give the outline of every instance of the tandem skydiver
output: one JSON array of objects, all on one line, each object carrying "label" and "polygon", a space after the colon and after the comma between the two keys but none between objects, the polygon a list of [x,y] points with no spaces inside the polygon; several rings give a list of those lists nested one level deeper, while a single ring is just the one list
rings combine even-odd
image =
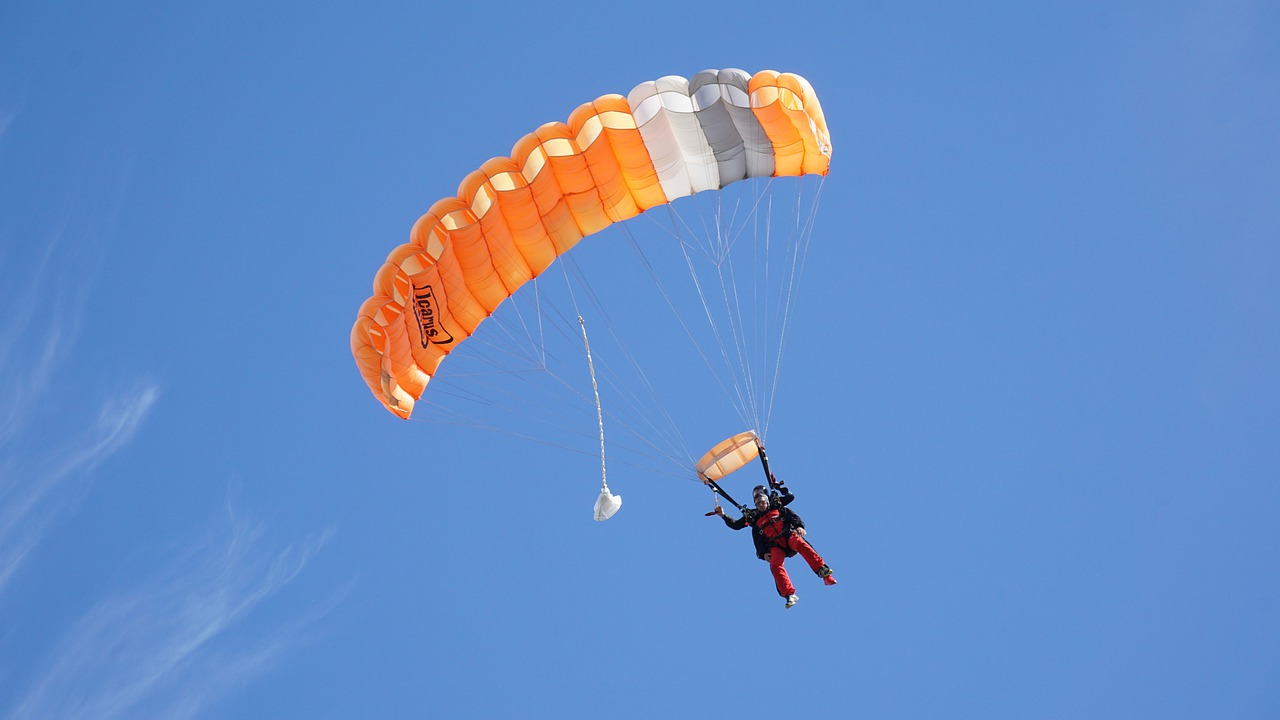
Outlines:
[{"label": "tandem skydiver", "polygon": [[804,537],[806,533],[803,522],[798,515],[785,506],[795,499],[793,493],[770,477],[770,482],[781,491],[771,493],[761,484],[753,489],[754,509],[744,508],[742,518],[732,520],[726,516],[723,508],[718,505],[713,512],[721,517],[729,528],[739,531],[750,524],[757,557],[768,561],[779,595],[785,599],[785,608],[793,607],[798,599],[793,585],[783,565],[786,558],[799,554],[826,585],[835,585],[836,581],[831,570]]}]

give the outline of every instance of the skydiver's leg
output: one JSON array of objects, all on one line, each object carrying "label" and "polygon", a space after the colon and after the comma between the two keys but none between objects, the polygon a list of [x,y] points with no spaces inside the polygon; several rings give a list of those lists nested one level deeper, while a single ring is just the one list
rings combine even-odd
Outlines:
[{"label": "skydiver's leg", "polygon": [[789,547],[802,556],[812,570],[817,573],[826,565],[824,561],[806,540],[796,535],[791,535],[789,539]]},{"label": "skydiver's leg", "polygon": [[783,566],[786,556],[785,552],[782,548],[774,547],[770,549],[768,560],[770,569],[774,577],[777,590],[780,596],[785,598],[795,593],[795,589],[788,575]]}]

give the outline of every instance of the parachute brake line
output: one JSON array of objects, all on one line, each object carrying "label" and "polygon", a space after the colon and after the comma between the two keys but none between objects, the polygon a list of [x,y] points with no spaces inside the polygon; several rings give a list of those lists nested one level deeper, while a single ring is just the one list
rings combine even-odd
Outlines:
[{"label": "parachute brake line", "polygon": [[712,512],[705,513],[705,516],[709,517],[717,514],[716,511],[720,509],[719,498],[719,494],[712,488],[712,492],[714,508]]},{"label": "parachute brake line", "polygon": [[613,515],[621,505],[621,496],[615,496],[611,494],[607,485],[605,454],[605,443],[602,410],[594,367],[583,317],[579,315],[577,319],[581,328],[596,406],[600,440],[602,485],[601,493],[596,505],[595,517],[597,521],[602,521]]}]

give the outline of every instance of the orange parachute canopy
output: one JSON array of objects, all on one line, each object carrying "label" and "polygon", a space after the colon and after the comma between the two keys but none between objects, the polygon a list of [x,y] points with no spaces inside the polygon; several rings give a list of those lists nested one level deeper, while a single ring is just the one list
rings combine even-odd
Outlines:
[{"label": "orange parachute canopy", "polygon": [[675,199],[751,177],[826,175],[832,149],[822,109],[810,84],[798,75],[763,70],[752,76],[738,69],[702,71],[689,79],[672,75],[640,84],[625,97],[610,93],[575,109],[566,123],[548,123],[516,142],[509,157],[493,158],[462,180],[456,197],[440,199],[413,226],[409,242],[393,249],[374,278],[373,295],[362,304],[351,333],[352,352],[361,373],[374,395],[394,414],[407,419],[441,362],[508,298],[586,236]]},{"label": "orange parachute canopy", "polygon": [[713,483],[740,469],[760,456],[761,450],[760,440],[754,431],[747,431],[731,437],[713,446],[697,463],[695,468],[700,480],[705,484]]}]

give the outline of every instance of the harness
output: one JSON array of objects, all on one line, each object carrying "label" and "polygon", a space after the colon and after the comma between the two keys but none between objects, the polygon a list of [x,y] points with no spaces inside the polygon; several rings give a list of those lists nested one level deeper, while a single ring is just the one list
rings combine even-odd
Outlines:
[{"label": "harness", "polygon": [[769,544],[786,549],[785,541],[793,534],[793,529],[779,508],[772,508],[765,512],[758,514],[752,521],[754,525]]}]

